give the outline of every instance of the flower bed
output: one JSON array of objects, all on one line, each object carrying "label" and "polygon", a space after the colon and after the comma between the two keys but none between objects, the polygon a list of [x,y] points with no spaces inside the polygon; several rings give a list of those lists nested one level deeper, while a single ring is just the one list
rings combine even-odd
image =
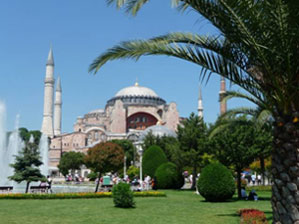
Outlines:
[{"label": "flower bed", "polygon": [[[93,198],[108,198],[112,197],[112,193],[110,192],[98,192],[96,193],[66,193],[46,194],[22,194],[18,193],[14,194],[15,193],[7,194],[0,194],[0,200],[3,199],[72,199]],[[166,194],[162,192],[157,192],[147,191],[145,192],[134,192],[134,196],[137,197],[164,197],[167,195]]]},{"label": "flower bed", "polygon": [[242,209],[238,211],[238,213],[241,217],[241,224],[268,224],[268,222],[264,213],[265,212],[260,211],[256,209]]}]

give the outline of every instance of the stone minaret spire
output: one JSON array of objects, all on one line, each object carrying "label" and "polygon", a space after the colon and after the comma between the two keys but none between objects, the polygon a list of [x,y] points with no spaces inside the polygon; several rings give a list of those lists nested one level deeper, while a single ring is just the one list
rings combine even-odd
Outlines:
[{"label": "stone minaret spire", "polygon": [[224,114],[224,112],[225,114],[227,110],[227,106],[226,102],[222,102],[222,100],[224,97],[226,93],[226,85],[224,77],[221,77],[219,97],[220,105],[220,115]]},{"label": "stone minaret spire", "polygon": [[201,86],[199,86],[199,90],[198,101],[198,117],[203,118],[203,108],[202,99],[202,95]]},{"label": "stone minaret spire", "polygon": [[60,135],[61,133],[61,121],[62,101],[62,91],[60,77],[58,77],[56,87],[55,97],[54,110],[54,135]]},{"label": "stone minaret spire", "polygon": [[46,75],[44,83],[45,83],[44,94],[44,107],[43,120],[42,125],[41,132],[49,137],[52,137],[54,133],[53,130],[53,112],[54,82],[54,63],[52,47],[51,46],[48,56],[48,58],[46,66]]}]

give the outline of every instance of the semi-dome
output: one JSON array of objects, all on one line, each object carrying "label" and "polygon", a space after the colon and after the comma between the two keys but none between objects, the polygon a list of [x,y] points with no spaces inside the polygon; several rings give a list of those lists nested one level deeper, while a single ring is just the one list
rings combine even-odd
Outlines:
[{"label": "semi-dome", "polygon": [[151,126],[146,129],[141,133],[139,137],[139,141],[143,141],[146,136],[151,132],[154,136],[159,137],[165,136],[170,137],[177,137],[176,133],[172,130],[171,130],[165,126],[158,124],[157,125]]},{"label": "semi-dome", "polygon": [[145,87],[141,86],[136,82],[134,86],[132,86],[124,88],[117,92],[115,96],[111,99],[107,101],[107,105],[105,106],[112,106],[115,104],[116,100],[121,100],[124,104],[129,105],[137,105],[135,104],[142,105],[154,105],[154,106],[167,104],[166,103],[166,101],[159,97],[152,89]]},{"label": "semi-dome", "polygon": [[114,96],[117,97],[134,96],[141,96],[154,97],[158,97],[158,96],[152,89],[145,87],[141,86],[136,82],[134,86],[132,86],[124,88],[117,92],[118,93]]}]

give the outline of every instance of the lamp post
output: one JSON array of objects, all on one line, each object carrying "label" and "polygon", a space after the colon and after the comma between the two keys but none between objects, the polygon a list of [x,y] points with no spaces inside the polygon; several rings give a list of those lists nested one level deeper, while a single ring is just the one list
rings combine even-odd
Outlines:
[{"label": "lamp post", "polygon": [[126,177],[126,166],[127,158],[125,154],[124,159],[124,180]]},{"label": "lamp post", "polygon": [[135,144],[137,151],[138,155],[139,153],[140,163],[140,180],[141,190],[143,190],[143,184],[142,169],[142,159],[143,153],[142,142],[136,142]]}]

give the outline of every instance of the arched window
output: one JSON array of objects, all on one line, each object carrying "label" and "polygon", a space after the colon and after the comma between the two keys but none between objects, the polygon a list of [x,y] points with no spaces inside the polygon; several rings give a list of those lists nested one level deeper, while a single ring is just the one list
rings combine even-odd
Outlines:
[{"label": "arched window", "polygon": [[144,130],[145,129],[148,127],[156,124],[158,120],[153,116],[150,114],[142,112],[140,112],[135,114],[134,114],[127,118],[127,130],[130,129]]}]

